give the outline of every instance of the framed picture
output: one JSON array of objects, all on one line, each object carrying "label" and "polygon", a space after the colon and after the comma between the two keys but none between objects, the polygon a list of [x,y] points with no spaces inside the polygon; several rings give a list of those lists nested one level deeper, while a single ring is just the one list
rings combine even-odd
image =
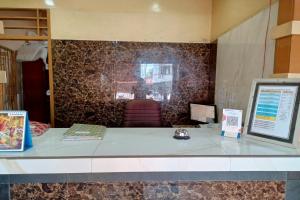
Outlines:
[{"label": "framed picture", "polygon": [[[24,150],[25,142],[26,131],[27,113],[26,111],[0,111],[0,151],[22,151]],[[30,142],[31,140],[31,134],[30,136]]]},{"label": "framed picture", "polygon": [[298,119],[300,121],[299,115],[300,85],[300,79],[261,79],[253,82],[249,104],[246,117],[245,126],[246,135],[253,138],[282,145],[294,147],[299,146],[299,134],[300,128]]}]

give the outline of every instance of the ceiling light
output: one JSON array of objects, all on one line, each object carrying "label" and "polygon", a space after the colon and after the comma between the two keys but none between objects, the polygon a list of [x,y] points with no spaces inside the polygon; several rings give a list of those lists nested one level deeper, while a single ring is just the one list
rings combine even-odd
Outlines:
[{"label": "ceiling light", "polygon": [[48,6],[55,6],[54,0],[44,0],[45,4]]},{"label": "ceiling light", "polygon": [[160,12],[161,10],[160,5],[157,3],[153,3],[151,9],[153,12]]}]

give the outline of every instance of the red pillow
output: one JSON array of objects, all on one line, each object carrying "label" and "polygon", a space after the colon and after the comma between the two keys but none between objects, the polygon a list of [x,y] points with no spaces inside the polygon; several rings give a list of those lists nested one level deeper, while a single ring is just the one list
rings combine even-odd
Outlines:
[{"label": "red pillow", "polygon": [[48,124],[43,123],[35,121],[30,121],[30,127],[31,131],[34,136],[40,136],[47,131],[50,127],[50,125]]}]

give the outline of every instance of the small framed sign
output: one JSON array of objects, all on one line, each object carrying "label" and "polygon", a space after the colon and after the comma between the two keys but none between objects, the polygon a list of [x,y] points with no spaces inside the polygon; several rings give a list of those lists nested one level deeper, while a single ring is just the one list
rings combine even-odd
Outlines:
[{"label": "small framed sign", "polygon": [[26,111],[0,111],[0,152],[3,151],[23,151],[27,148],[33,147],[32,146],[32,138],[30,130],[28,116]]},{"label": "small framed sign", "polygon": [[256,139],[288,146],[295,147],[299,145],[299,115],[300,83],[300,79],[263,79],[253,81],[251,96],[249,103],[246,119],[245,123],[246,123],[245,127],[246,135]]},{"label": "small framed sign", "polygon": [[224,136],[229,137],[240,138],[241,134],[242,124],[242,110],[228,109],[223,109],[222,126],[222,131],[221,135]]}]

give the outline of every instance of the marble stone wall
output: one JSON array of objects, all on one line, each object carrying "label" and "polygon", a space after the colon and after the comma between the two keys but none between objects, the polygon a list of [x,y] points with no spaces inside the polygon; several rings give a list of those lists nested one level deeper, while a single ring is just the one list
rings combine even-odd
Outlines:
[{"label": "marble stone wall", "polygon": [[156,200],[163,199],[187,199],[191,200],[195,199],[214,199],[218,200],[225,199],[240,200],[244,199],[265,200],[280,200],[285,199],[285,182],[281,181],[242,181],[198,182],[186,182],[182,181],[174,182],[98,182],[76,183],[56,183],[50,184],[42,183],[12,184],[10,187],[10,197],[12,200],[27,199],[57,199],[61,200],[66,199],[87,199],[137,199],[150,199]]},{"label": "marble stone wall", "polygon": [[162,116],[164,124],[186,124],[190,123],[189,116],[189,102],[210,104],[214,104],[215,73],[216,51],[216,44],[182,43],[159,43],[125,42],[87,41],[53,40],[54,95],[55,97],[55,119],[57,127],[68,127],[75,123],[83,123],[102,124],[111,127],[118,127],[122,126],[124,108],[128,100],[136,98],[151,98],[160,102],[162,109]]}]

